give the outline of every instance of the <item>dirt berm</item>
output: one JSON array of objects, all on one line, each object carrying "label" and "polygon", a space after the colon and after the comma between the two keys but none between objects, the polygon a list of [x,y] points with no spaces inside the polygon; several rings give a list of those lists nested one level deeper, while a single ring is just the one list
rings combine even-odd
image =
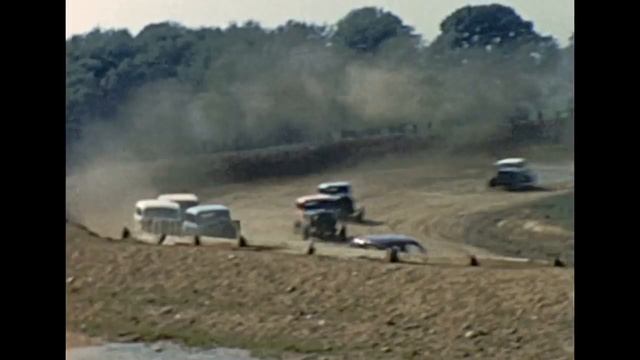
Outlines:
[{"label": "dirt berm", "polygon": [[503,268],[488,266],[387,264],[382,261],[284,254],[258,249],[238,250],[226,244],[203,247],[162,247],[105,240],[89,234],[83,229],[67,225],[68,324],[70,330],[113,341],[148,341],[171,339],[191,345],[238,347],[250,349],[258,356],[296,354],[315,354],[330,359],[391,359],[410,358],[449,359],[466,358],[489,359],[573,359],[572,270],[547,267]]}]

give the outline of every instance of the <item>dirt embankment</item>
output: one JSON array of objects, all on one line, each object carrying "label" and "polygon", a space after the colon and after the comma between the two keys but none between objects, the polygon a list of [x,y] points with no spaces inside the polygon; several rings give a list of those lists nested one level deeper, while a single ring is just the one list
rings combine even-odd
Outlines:
[{"label": "dirt embankment", "polygon": [[549,268],[509,270],[452,266],[392,264],[363,260],[234,250],[231,246],[189,247],[162,247],[106,241],[73,226],[67,226],[68,320],[70,329],[112,340],[145,340],[174,339],[193,345],[238,347],[252,349],[256,354],[313,353],[332,359],[379,359],[412,358],[452,359],[463,358],[492,359],[530,359],[573,358],[572,342],[573,322],[571,295],[573,270]]},{"label": "dirt embankment", "polygon": [[89,165],[75,170],[74,175],[82,175],[89,170],[99,168],[105,165],[116,166],[123,170],[138,169],[149,177],[149,184],[161,190],[171,191],[176,187],[199,187],[212,183],[229,183],[251,181],[259,179],[306,175],[344,166],[349,166],[367,160],[379,158],[391,154],[405,154],[427,149],[434,146],[439,140],[435,138],[422,136],[390,135],[355,139],[347,139],[333,142],[312,144],[287,145],[261,149],[207,154],[184,155],[178,158],[150,161],[123,161],[119,159],[97,159]]}]

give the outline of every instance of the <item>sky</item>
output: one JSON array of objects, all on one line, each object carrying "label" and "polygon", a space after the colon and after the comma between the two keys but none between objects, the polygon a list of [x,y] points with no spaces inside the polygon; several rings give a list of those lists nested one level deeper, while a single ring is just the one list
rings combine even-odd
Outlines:
[{"label": "sky", "polygon": [[439,24],[447,16],[457,9],[464,6],[497,3],[513,7],[522,18],[534,22],[535,30],[544,35],[552,35],[563,45],[568,44],[568,39],[574,31],[574,0],[496,0],[492,1],[470,0],[225,0],[66,0],[66,37],[86,33],[97,27],[104,29],[128,29],[134,36],[147,24],[168,21],[174,21],[191,28],[204,27],[225,27],[231,22],[242,23],[247,20],[257,20],[263,27],[274,28],[291,20],[310,22],[318,24],[334,24],[351,10],[366,6],[380,7],[397,15],[408,25],[412,26],[429,42],[439,34]]}]

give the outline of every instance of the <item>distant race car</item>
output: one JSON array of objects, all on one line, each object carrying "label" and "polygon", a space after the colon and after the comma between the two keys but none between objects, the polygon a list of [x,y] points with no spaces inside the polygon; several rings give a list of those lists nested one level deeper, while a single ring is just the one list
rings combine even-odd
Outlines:
[{"label": "distant race car", "polygon": [[196,244],[199,244],[199,236],[210,237],[215,237],[232,239],[238,237],[240,230],[240,221],[236,220],[232,220],[230,211],[226,206],[215,204],[208,204],[192,207],[186,210],[182,227],[182,231],[185,236],[194,236]]},{"label": "distant race car", "polygon": [[179,204],[171,201],[154,199],[139,200],[135,205],[135,209],[133,217],[134,223],[134,231],[139,232],[157,235],[159,238],[158,242],[163,243],[165,235],[180,235],[182,232],[182,216]]},{"label": "distant race car", "polygon": [[163,194],[158,196],[158,200],[172,201],[179,204],[182,212],[186,211],[188,208],[193,207],[199,205],[199,201],[198,197],[194,194],[188,193],[175,193],[173,194]]},{"label": "distant race car", "polygon": [[385,250],[394,249],[400,252],[411,252],[411,250],[415,250],[420,253],[426,254],[426,250],[415,238],[400,234],[379,234],[375,235],[369,235],[357,236],[352,239],[350,245],[354,247],[369,249]]},{"label": "distant race car", "polygon": [[527,167],[526,160],[521,158],[508,158],[497,161],[494,165],[497,167],[497,175],[490,179],[489,183],[489,187],[503,187],[508,190],[521,190],[535,187],[538,183],[538,175],[533,171]]},{"label": "distant race car", "polygon": [[328,195],[336,197],[336,201],[339,205],[340,212],[339,215],[340,219],[362,222],[364,218],[365,211],[364,207],[356,208],[355,200],[352,191],[352,187],[350,183],[345,181],[339,181],[335,182],[328,182],[320,184],[317,189],[319,194]]},{"label": "distant race car", "polygon": [[346,225],[339,226],[339,222],[336,214],[334,211],[319,209],[321,210],[314,210],[304,211],[302,217],[299,227],[303,236],[303,240],[314,238],[327,241],[343,242],[347,242]]}]

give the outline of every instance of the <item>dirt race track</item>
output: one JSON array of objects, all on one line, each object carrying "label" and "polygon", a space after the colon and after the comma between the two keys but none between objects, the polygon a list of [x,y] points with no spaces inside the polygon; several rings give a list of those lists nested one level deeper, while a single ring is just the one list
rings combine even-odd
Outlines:
[{"label": "dirt race track", "polygon": [[[553,224],[538,223],[537,219],[530,219],[534,226],[525,226],[526,214],[502,211],[554,196],[573,193],[573,160],[555,160],[533,161],[534,168],[539,171],[542,183],[556,191],[508,192],[487,189],[486,182],[492,174],[492,159],[485,156],[445,157],[424,153],[420,155],[393,157],[348,168],[302,177],[256,181],[238,184],[213,185],[187,190],[197,193],[203,203],[221,203],[230,207],[234,218],[241,220],[244,235],[253,243],[288,248],[298,252],[307,245],[291,230],[296,214],[293,204],[296,197],[314,193],[317,184],[324,181],[347,180],[352,182],[359,205],[366,208],[368,226],[352,225],[347,229],[350,234],[401,232],[417,238],[425,245],[433,258],[452,258],[465,257],[469,254],[482,255],[535,256],[547,259],[557,256],[571,257],[567,246],[560,246],[552,251],[535,251],[528,253],[500,252],[500,246],[473,247],[469,244],[485,244],[493,240],[482,238],[493,235],[490,229],[509,228],[510,235],[533,235],[551,240],[557,244],[572,245],[573,231],[554,231]],[[162,174],[148,174],[137,168],[120,169],[120,174],[107,174],[112,169],[101,169],[88,175],[73,187],[75,213],[80,214],[78,221],[103,235],[118,237],[124,225],[131,226],[132,209],[136,200],[147,197],[155,197],[160,192],[136,177],[161,177]],[[322,250],[333,255],[347,256],[362,253],[351,249],[327,245]],[[521,223],[520,226],[504,226],[506,223]],[[492,217],[493,213],[501,213],[500,217]],[[491,252],[483,247],[496,249]]]},{"label": "dirt race track", "polygon": [[[96,239],[69,225],[67,237],[67,253],[70,282],[69,321],[72,330],[110,339],[127,334],[145,340],[172,338],[199,345],[237,346],[269,353],[315,353],[330,358],[439,358],[536,359],[573,358],[572,270],[534,264],[483,260],[495,256],[530,257],[548,261],[557,256],[573,264],[573,230],[558,225],[552,215],[530,211],[530,204],[573,193],[573,159],[526,154],[550,191],[506,192],[486,189],[493,159],[482,155],[454,157],[424,154],[388,158],[308,176],[206,186],[188,190],[197,193],[203,202],[228,204],[234,218],[241,220],[244,234],[252,245],[282,249],[278,251],[233,250],[233,245],[204,240],[204,247],[162,246],[112,242]],[[318,245],[318,257],[303,256],[307,244],[292,232],[294,198],[314,192],[317,183],[336,180],[352,181],[357,199],[367,210],[368,225],[349,226],[349,234],[398,232],[414,236],[424,244],[429,253],[428,260],[404,258],[414,264],[386,264],[379,260],[384,254],[325,244]],[[160,192],[147,186],[143,174],[104,168],[67,181],[75,218],[100,234],[117,237],[123,225],[129,224],[134,201]],[[469,253],[481,258],[481,268],[466,267]]]}]

